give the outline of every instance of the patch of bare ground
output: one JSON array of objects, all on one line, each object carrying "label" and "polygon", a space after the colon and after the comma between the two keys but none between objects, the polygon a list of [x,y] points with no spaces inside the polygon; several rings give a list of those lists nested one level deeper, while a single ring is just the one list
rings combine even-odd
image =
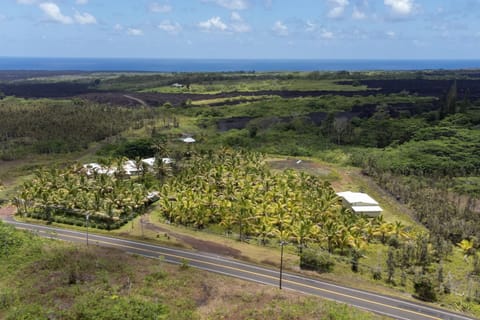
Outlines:
[{"label": "patch of bare ground", "polygon": [[273,169],[279,170],[292,169],[306,172],[307,173],[318,176],[328,176],[332,171],[331,169],[314,161],[306,160],[291,158],[287,158],[282,160],[275,159],[275,160],[268,161],[269,166]]},{"label": "patch of bare ground", "polygon": [[4,207],[0,207],[0,218],[4,218],[11,217],[15,214],[16,210],[17,209],[13,206],[6,206]]},{"label": "patch of bare ground", "polygon": [[181,242],[185,243],[189,246],[195,250],[225,256],[232,257],[237,259],[241,258],[246,259],[241,253],[241,251],[219,243],[199,239],[186,235],[173,232],[172,231],[149,222],[149,216],[146,216],[147,221],[144,225],[146,229],[159,233],[163,233],[170,237],[174,238]]}]

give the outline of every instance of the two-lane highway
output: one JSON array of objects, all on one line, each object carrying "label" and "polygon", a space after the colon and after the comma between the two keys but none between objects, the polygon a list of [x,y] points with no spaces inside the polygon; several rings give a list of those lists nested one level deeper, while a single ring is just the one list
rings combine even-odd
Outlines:
[{"label": "two-lane highway", "polygon": [[[344,303],[397,319],[430,320],[442,319],[461,320],[470,320],[474,318],[418,303],[329,283],[290,273],[283,272],[283,288],[297,291]],[[246,280],[278,287],[279,271],[248,263],[200,252],[195,252],[159,246],[142,242],[98,235],[89,233],[89,243],[101,246],[116,248],[128,252],[152,258],[164,257],[165,261],[179,264],[187,261],[190,266],[201,269]],[[73,242],[86,242],[86,234],[81,232],[19,222],[8,219],[4,222],[9,223],[20,229],[29,230],[34,232],[41,236]]]}]

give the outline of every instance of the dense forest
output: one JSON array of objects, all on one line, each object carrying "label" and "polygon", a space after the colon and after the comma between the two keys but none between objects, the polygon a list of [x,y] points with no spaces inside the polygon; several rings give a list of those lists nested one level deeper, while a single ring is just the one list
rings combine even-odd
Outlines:
[{"label": "dense forest", "polygon": [[79,99],[65,100],[27,100],[11,97],[0,100],[0,118],[2,122],[0,129],[0,160],[13,160],[32,153],[64,153],[82,150],[88,147],[89,143],[102,140],[108,137],[113,136],[128,129],[143,126],[143,119],[152,118],[153,110],[148,110],[121,108],[108,105],[100,105]]}]

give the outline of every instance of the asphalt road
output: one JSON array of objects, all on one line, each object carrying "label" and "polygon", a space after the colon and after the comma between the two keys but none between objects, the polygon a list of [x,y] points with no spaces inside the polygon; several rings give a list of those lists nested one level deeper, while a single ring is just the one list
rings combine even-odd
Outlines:
[{"label": "asphalt road", "polygon": [[[475,319],[466,316],[418,303],[329,283],[290,273],[284,271],[282,284],[283,288],[317,296],[331,300],[344,303],[396,319],[428,320],[437,319],[466,320]],[[169,248],[141,242],[97,235],[89,233],[88,238],[89,245],[95,245],[116,248],[128,252],[152,258],[163,257],[166,262],[180,264],[186,261],[189,266],[221,274],[259,283],[279,287],[279,271],[206,253]],[[12,224],[18,228],[32,231],[40,236],[74,242],[86,243],[87,236],[85,232],[81,232],[44,226],[17,222],[7,218],[5,222]]]}]

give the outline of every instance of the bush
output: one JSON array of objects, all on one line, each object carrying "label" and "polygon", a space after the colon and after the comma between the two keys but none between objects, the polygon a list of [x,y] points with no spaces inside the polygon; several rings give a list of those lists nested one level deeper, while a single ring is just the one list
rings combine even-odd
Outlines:
[{"label": "bush", "polygon": [[301,254],[300,259],[300,268],[308,270],[313,270],[321,273],[324,272],[331,272],[333,269],[335,263],[330,254],[322,251],[317,251],[309,249],[311,250],[306,250]]},{"label": "bush", "polygon": [[414,283],[415,297],[421,300],[429,302],[433,302],[437,300],[435,289],[431,279],[426,276],[420,276],[419,278],[415,279]]},{"label": "bush", "polygon": [[0,221],[0,257],[7,256],[12,253],[16,251],[18,248],[22,246],[24,242],[24,238],[21,233],[16,232],[14,227],[7,225]]},{"label": "bush", "polygon": [[377,268],[374,268],[372,272],[372,276],[374,280],[381,280],[382,278],[382,271],[380,267],[375,267]]}]

